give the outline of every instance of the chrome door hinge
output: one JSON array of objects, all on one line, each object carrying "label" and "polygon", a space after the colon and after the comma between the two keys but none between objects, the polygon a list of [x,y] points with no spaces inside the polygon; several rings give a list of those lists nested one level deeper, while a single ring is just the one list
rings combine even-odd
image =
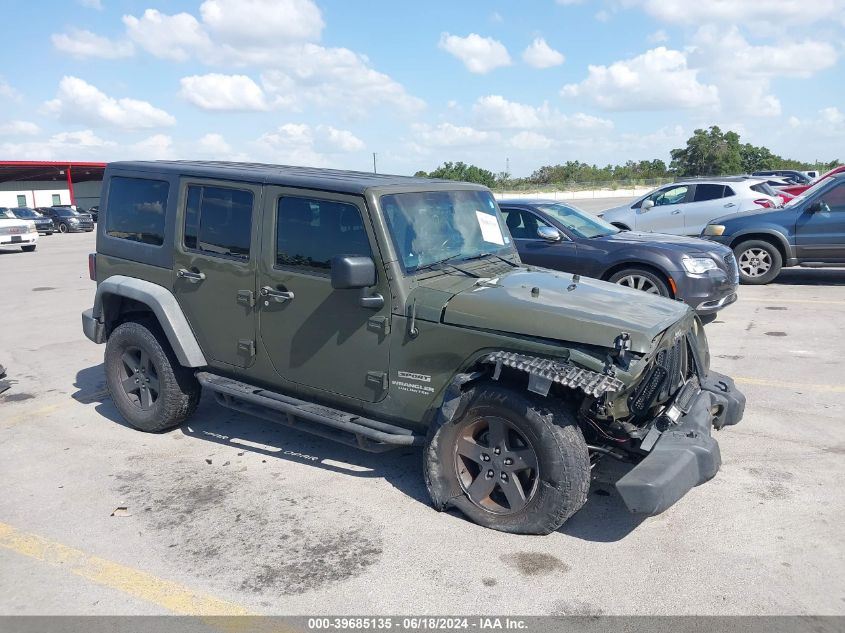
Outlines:
[{"label": "chrome door hinge", "polygon": [[254,357],[256,353],[255,341],[250,339],[240,339],[238,342],[238,351],[243,354],[250,358]]},{"label": "chrome door hinge", "polygon": [[389,385],[388,379],[388,375],[386,372],[376,371],[368,371],[366,380],[369,383],[379,384],[383,391],[387,390]]}]

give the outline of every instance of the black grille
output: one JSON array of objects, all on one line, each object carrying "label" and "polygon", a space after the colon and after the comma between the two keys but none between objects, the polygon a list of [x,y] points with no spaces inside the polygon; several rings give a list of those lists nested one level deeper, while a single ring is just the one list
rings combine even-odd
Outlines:
[{"label": "black grille", "polygon": [[656,355],[644,378],[634,391],[629,398],[629,411],[636,417],[642,417],[655,405],[664,403],[677,393],[684,383],[689,374],[689,353],[686,337],[680,337],[671,347],[660,350]]},{"label": "black grille", "polygon": [[733,253],[730,253],[724,257],[725,263],[729,277],[737,284],[739,279],[738,272],[738,268],[737,263],[735,257]]}]

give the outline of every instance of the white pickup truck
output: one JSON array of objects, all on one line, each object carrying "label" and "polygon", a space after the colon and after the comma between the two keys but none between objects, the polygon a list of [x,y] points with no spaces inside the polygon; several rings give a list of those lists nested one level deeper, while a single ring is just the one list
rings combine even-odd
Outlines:
[{"label": "white pickup truck", "polygon": [[4,207],[0,207],[0,247],[13,246],[20,246],[23,251],[27,252],[31,252],[36,249],[38,238],[38,233],[33,221],[20,219],[15,216],[10,209]]}]

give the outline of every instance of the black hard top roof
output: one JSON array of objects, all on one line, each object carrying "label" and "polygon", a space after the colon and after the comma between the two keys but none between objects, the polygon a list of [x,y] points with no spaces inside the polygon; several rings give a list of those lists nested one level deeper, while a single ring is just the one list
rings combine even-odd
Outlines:
[{"label": "black hard top roof", "polygon": [[172,161],[123,161],[108,163],[108,170],[115,169],[138,171],[152,171],[163,174],[192,176],[259,183],[353,194],[362,194],[373,189],[395,189],[399,188],[411,190],[454,189],[486,189],[480,185],[444,180],[309,167],[237,162],[176,160]]}]

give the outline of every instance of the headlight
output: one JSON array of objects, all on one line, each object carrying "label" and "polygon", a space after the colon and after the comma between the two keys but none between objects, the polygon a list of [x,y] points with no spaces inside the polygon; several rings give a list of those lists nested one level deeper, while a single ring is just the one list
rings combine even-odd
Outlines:
[{"label": "headlight", "polygon": [[727,228],[723,225],[713,224],[708,224],[705,228],[702,235],[713,236],[722,236]]},{"label": "headlight", "polygon": [[684,268],[688,273],[699,274],[711,270],[717,269],[716,263],[710,258],[694,258],[684,257],[682,263]]},{"label": "headlight", "polygon": [[28,223],[28,229],[30,233],[35,232],[37,231],[35,223],[36,222],[30,221]]},{"label": "headlight", "polygon": [[70,218],[69,221],[72,224],[76,224],[80,221],[76,218]]}]

